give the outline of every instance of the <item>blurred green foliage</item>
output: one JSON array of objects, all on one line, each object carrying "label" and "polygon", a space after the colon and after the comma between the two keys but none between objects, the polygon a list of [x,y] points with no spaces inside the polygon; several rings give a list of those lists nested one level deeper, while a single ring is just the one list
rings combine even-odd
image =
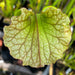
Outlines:
[{"label": "blurred green foliage", "polygon": [[65,59],[62,61],[65,61],[65,65],[70,67],[71,69],[75,69],[75,48],[70,48],[68,52],[69,52],[68,55],[66,51],[65,55]]},{"label": "blurred green foliage", "polygon": [[3,12],[2,16],[3,15],[5,17],[10,17],[14,15],[18,10],[21,6],[22,7],[26,0],[21,1],[23,0],[3,0],[0,2],[0,6]]}]

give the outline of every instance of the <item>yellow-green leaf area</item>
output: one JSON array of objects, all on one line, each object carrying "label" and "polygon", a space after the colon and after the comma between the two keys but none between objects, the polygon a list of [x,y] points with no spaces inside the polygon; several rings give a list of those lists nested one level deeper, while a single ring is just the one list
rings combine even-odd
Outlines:
[{"label": "yellow-green leaf area", "polygon": [[15,16],[11,18],[11,22],[10,26],[5,26],[4,29],[4,42],[5,44],[10,50],[11,55],[16,58],[19,59],[23,60],[23,65],[28,65],[34,67],[43,67],[44,65],[48,65],[52,63],[56,63],[54,62],[59,59],[63,56],[63,52],[68,48],[69,43],[71,39],[71,35],[70,24],[69,26],[70,21],[68,17],[64,14],[61,11],[61,10],[54,7],[46,7],[48,8],[44,8],[41,13],[37,14],[36,14],[32,11],[30,11],[24,8],[21,9],[21,15],[17,17]]}]

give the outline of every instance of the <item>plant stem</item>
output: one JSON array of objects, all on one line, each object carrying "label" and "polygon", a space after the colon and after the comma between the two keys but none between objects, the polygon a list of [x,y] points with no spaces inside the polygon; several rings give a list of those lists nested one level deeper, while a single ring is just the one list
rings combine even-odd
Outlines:
[{"label": "plant stem", "polygon": [[53,64],[50,64],[49,73],[49,75],[53,75]]}]

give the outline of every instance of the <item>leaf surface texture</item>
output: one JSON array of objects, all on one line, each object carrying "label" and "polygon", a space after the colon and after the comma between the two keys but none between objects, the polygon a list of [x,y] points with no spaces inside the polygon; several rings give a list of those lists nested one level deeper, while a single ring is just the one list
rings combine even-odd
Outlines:
[{"label": "leaf surface texture", "polygon": [[70,22],[69,18],[64,14],[61,11],[61,10],[54,7],[50,7],[52,6],[44,8],[40,14],[35,14],[35,13],[24,8],[21,9],[21,15],[17,17],[15,16],[11,18],[11,22],[10,26],[5,26],[4,29],[4,42],[5,44],[10,50],[11,55],[16,58],[19,59],[23,60],[23,65],[29,65],[33,67],[43,67],[44,65],[48,65],[52,63],[55,63],[56,60],[61,58],[63,56],[63,52],[68,48],[68,45],[71,39],[71,32],[69,24]]}]

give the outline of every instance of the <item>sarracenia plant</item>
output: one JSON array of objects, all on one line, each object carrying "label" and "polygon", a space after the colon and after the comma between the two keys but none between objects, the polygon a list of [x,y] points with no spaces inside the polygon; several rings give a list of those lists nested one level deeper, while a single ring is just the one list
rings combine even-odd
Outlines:
[{"label": "sarracenia plant", "polygon": [[[4,29],[4,42],[5,44],[10,50],[11,55],[16,58],[19,59],[23,60],[23,65],[28,65],[34,67],[43,67],[44,65],[48,65],[52,63],[55,63],[56,60],[61,58],[63,56],[63,52],[68,48],[69,43],[71,39],[71,35],[70,24],[69,26],[70,21],[67,15],[63,14],[61,10],[51,6],[42,7],[45,5],[44,2],[44,0],[37,0],[39,1],[34,0],[30,0],[30,2],[31,10],[27,10],[26,8],[22,8],[16,13],[20,15],[18,16],[14,16],[11,18],[11,22],[10,26],[5,26]],[[47,4],[48,2],[45,3]]]}]

